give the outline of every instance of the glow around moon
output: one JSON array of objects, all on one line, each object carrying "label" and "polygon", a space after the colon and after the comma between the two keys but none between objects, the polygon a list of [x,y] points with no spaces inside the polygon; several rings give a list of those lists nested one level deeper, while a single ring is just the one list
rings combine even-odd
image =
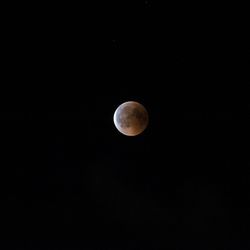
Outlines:
[{"label": "glow around moon", "polygon": [[129,101],[120,105],[116,110],[113,117],[114,123],[119,132],[120,132],[125,135],[130,136],[134,136],[138,135],[143,132],[146,128],[148,124],[148,113],[144,106],[141,104],[137,102],[133,101]]}]

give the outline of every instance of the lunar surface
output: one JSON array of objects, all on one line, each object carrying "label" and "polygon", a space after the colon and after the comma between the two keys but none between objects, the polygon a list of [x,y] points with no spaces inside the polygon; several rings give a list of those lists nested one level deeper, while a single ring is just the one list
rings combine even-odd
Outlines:
[{"label": "lunar surface", "polygon": [[144,106],[137,102],[133,101],[129,101],[120,105],[116,110],[113,117],[116,128],[123,134],[129,136],[134,136],[138,135],[143,132],[146,128],[148,124],[148,115],[147,111],[144,107]]}]

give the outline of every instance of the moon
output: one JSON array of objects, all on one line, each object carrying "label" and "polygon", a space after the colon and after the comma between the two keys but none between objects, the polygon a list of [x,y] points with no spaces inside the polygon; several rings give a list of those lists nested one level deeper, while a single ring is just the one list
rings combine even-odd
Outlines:
[{"label": "moon", "polygon": [[113,118],[114,122],[115,125],[118,130],[118,131],[127,136],[135,136],[141,134],[146,128],[148,124],[148,113],[144,106],[141,104],[137,102],[133,101],[129,101],[123,103],[115,110]]}]

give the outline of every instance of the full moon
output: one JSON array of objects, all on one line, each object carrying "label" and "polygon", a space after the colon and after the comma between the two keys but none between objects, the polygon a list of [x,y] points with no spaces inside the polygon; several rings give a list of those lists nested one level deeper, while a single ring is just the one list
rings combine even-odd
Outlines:
[{"label": "full moon", "polygon": [[129,102],[122,103],[116,110],[113,117],[114,123],[119,132],[120,132],[125,135],[130,136],[134,136],[138,135],[143,132],[146,128],[148,124],[148,113],[144,106],[141,104],[137,102],[133,101],[127,101]]}]

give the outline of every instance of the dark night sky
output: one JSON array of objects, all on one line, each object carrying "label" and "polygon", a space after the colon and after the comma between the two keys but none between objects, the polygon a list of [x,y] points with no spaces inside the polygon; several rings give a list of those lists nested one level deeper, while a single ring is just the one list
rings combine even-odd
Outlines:
[{"label": "dark night sky", "polygon": [[[1,136],[3,145],[1,171],[3,219],[1,223],[5,232],[0,238],[3,249],[193,249],[249,249],[248,223],[249,199],[249,170],[243,167],[239,154],[238,137],[233,133],[238,117],[234,109],[231,86],[236,78],[232,67],[238,54],[233,48],[233,38],[237,29],[225,10],[218,7],[164,4],[150,1],[118,1],[67,6],[62,4],[55,6],[11,6],[4,23],[6,34],[2,51],[6,54],[4,68],[6,76],[1,98],[4,108],[0,115],[3,126]],[[149,126],[139,137],[125,137],[116,130],[113,123],[113,114],[118,105],[127,100],[140,101],[149,111]]]}]

